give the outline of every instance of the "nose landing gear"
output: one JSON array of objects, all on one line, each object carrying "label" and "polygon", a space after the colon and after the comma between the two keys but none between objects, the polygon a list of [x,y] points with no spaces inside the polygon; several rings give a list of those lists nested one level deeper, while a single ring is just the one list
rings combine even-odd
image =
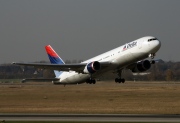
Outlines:
[{"label": "nose landing gear", "polygon": [[155,64],[155,60],[153,60],[156,54],[155,53],[150,53],[152,54],[149,54],[150,59],[151,57],[151,64]]},{"label": "nose landing gear", "polygon": [[151,53],[150,55],[149,53],[149,57],[151,57],[151,59],[154,59],[155,55],[155,53]]}]

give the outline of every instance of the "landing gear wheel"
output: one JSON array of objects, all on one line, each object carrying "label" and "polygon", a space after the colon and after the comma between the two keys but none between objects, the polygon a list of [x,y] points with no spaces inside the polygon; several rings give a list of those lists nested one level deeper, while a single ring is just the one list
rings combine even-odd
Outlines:
[{"label": "landing gear wheel", "polygon": [[125,79],[122,79],[122,83],[125,83]]},{"label": "landing gear wheel", "polygon": [[115,80],[116,83],[125,83],[125,79],[117,78]]},{"label": "landing gear wheel", "polygon": [[96,82],[96,80],[95,79],[91,79],[91,78],[87,80],[86,83],[89,84],[95,84]]},{"label": "landing gear wheel", "polygon": [[155,55],[155,53],[151,53],[150,55],[149,53],[149,57],[151,57],[151,59],[154,59]]},{"label": "landing gear wheel", "polygon": [[115,80],[116,83],[120,81],[119,80],[117,77]]},{"label": "landing gear wheel", "polygon": [[95,84],[96,84],[96,81],[94,79],[92,83]]},{"label": "landing gear wheel", "polygon": [[121,79],[119,79],[119,83],[121,83]]},{"label": "landing gear wheel", "polygon": [[119,70],[117,71],[119,78],[115,78],[115,82],[118,83],[125,83],[125,79],[123,78],[121,78],[122,70]]}]

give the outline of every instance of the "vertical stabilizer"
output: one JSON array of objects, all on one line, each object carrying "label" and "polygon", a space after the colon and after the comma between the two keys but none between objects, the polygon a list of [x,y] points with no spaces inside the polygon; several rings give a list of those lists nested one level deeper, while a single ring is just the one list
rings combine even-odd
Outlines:
[{"label": "vertical stabilizer", "polygon": [[[48,46],[45,46],[46,51],[48,55],[49,59],[52,65],[53,64],[66,64],[64,62],[55,51],[50,45],[46,45]],[[63,72],[61,71],[54,70],[54,71],[56,78],[59,78],[60,76]]]}]

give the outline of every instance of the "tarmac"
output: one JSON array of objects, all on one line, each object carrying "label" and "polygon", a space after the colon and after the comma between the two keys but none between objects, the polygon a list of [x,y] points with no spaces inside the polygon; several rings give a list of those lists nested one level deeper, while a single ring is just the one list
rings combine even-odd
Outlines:
[{"label": "tarmac", "polygon": [[112,114],[0,114],[0,121],[71,121],[84,122],[88,121],[89,122],[166,122],[170,123],[174,122],[180,122],[180,116],[179,114],[173,115],[168,115],[150,114]]}]

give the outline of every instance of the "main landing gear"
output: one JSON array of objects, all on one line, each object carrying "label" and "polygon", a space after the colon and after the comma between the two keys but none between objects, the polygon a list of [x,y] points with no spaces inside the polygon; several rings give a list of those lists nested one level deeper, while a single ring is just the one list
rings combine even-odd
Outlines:
[{"label": "main landing gear", "polygon": [[120,78],[115,78],[115,82],[118,83],[125,83],[125,79],[123,78],[124,79]]},{"label": "main landing gear", "polygon": [[95,84],[96,82],[96,80],[91,78],[87,80],[86,83],[89,84]]},{"label": "main landing gear", "polygon": [[119,78],[115,78],[115,82],[118,83],[125,83],[125,79],[123,78],[121,78],[122,70],[118,71],[118,74]]},{"label": "main landing gear", "polygon": [[95,78],[94,80],[91,73],[90,75],[90,77],[91,78],[87,79],[86,83],[89,84],[95,84],[96,82]]}]

